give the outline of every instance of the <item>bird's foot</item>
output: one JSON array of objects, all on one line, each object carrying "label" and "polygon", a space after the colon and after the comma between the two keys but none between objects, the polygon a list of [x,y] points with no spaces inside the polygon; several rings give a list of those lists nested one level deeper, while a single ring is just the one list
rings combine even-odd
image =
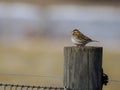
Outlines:
[{"label": "bird's foot", "polygon": [[84,47],[84,46],[80,44],[78,45],[76,46],[78,47]]}]

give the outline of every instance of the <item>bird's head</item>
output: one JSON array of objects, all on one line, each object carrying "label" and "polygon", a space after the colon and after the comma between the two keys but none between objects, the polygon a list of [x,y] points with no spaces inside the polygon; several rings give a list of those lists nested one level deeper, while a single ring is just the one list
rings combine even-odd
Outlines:
[{"label": "bird's head", "polygon": [[75,36],[77,35],[77,37],[80,33],[80,31],[76,29],[75,28],[72,32],[72,35]]}]

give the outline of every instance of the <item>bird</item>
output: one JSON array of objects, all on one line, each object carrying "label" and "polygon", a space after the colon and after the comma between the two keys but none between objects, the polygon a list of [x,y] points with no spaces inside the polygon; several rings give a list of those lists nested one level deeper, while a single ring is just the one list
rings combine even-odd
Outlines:
[{"label": "bird", "polygon": [[92,42],[99,42],[95,40],[93,40],[90,38],[86,36],[81,32],[77,29],[75,29],[72,31],[72,35],[71,39],[74,44],[80,47],[84,47],[87,43]]}]

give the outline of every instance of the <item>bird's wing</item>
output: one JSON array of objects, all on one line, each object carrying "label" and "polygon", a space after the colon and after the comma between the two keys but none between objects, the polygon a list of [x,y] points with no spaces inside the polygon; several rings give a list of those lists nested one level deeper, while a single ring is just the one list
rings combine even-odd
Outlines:
[{"label": "bird's wing", "polygon": [[81,32],[81,35],[79,37],[80,39],[86,42],[92,41],[93,40],[83,34]]}]

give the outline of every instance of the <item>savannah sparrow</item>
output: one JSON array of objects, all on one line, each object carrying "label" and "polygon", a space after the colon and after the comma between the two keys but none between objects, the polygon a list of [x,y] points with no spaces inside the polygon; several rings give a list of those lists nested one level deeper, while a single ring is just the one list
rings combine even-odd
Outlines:
[{"label": "savannah sparrow", "polygon": [[79,30],[75,29],[72,31],[72,41],[75,45],[79,46],[83,46],[84,47],[87,43],[92,42],[99,42],[94,40],[93,40],[81,33]]}]

